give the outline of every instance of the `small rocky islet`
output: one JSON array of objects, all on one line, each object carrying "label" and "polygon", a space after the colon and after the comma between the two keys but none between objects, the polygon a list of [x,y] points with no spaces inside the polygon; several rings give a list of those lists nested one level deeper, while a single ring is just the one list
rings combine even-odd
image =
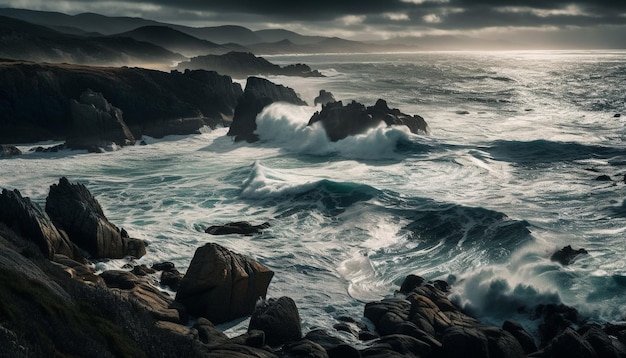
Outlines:
[{"label": "small rocky islet", "polygon": [[[133,238],[108,220],[98,202],[84,185],[62,178],[52,185],[44,209],[15,190],[4,189],[0,195],[0,342],[3,348],[1,356],[22,357],[60,355],[106,357],[116,356],[149,357],[157,356],[220,357],[560,357],[626,357],[626,324],[598,324],[585,321],[574,308],[560,304],[540,305],[522,308],[538,325],[539,336],[532,336],[518,322],[508,320],[500,328],[484,324],[464,312],[449,300],[450,285],[444,281],[428,281],[417,275],[408,275],[393,296],[365,304],[363,317],[337,317],[333,332],[317,329],[303,333],[296,302],[290,297],[266,298],[274,272],[254,259],[234,252],[216,243],[209,243],[198,248],[186,273],[182,274],[169,261],[149,266],[133,264],[133,260],[146,254],[146,243]],[[251,235],[269,227],[269,223],[254,225],[244,221],[212,226],[208,233],[229,229],[228,234]],[[251,316],[248,331],[240,336],[229,338],[213,325]],[[124,257],[130,262],[120,270],[96,271],[92,262]],[[555,253],[552,259],[566,264],[585,251],[566,247]],[[166,287],[177,293],[173,297],[161,288]]]}]

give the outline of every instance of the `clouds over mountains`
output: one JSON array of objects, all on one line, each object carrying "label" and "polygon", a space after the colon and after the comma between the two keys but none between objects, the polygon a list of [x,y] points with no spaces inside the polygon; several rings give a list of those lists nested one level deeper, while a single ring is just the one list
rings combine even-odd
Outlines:
[{"label": "clouds over mountains", "polygon": [[622,0],[506,0],[318,0],[314,1],[244,0],[217,1],[213,0],[149,0],[121,1],[61,0],[52,2],[45,0],[0,0],[0,7],[19,7],[37,10],[60,11],[69,13],[96,12],[112,16],[139,16],[152,19],[195,26],[235,23],[255,29],[278,27],[315,34],[354,37],[359,39],[416,36],[427,34],[492,33],[498,31],[578,31],[589,28],[593,33],[606,33],[607,37],[618,36],[626,27],[626,1]]}]

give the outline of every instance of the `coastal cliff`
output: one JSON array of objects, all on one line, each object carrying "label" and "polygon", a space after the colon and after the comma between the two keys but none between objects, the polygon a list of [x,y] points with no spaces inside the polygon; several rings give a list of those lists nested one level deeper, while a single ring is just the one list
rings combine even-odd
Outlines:
[{"label": "coastal cliff", "polygon": [[[65,138],[72,125],[71,102],[80,98],[82,93],[88,89],[100,93],[111,105],[122,110],[124,120],[136,138],[146,135],[158,137],[170,134],[192,134],[199,126],[220,123],[224,117],[232,117],[238,99],[243,93],[240,85],[232,82],[232,78],[210,71],[163,72],[137,68],[127,68],[93,67],[62,64],[38,64],[29,62],[0,60],[0,143],[22,143]],[[171,125],[172,121],[184,122],[187,118],[198,118],[193,126],[181,132],[181,125]]]}]

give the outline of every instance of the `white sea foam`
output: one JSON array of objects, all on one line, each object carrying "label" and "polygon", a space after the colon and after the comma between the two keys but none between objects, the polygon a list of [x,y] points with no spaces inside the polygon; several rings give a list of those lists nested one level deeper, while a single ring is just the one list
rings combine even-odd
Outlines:
[{"label": "white sea foam", "polygon": [[257,133],[262,141],[266,141],[271,145],[275,145],[292,152],[315,155],[326,155],[336,153],[344,157],[370,160],[397,157],[395,151],[399,142],[410,142],[411,132],[404,126],[387,127],[382,125],[363,134],[351,136],[336,142],[331,142],[321,124],[316,123],[308,127],[308,120],[318,108],[292,105],[283,103],[274,103],[263,110],[257,117]]}]

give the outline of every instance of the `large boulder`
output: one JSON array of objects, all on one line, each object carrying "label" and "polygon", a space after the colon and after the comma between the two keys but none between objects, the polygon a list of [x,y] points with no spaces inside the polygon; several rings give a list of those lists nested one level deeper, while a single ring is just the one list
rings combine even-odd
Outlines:
[{"label": "large boulder", "polygon": [[271,299],[258,303],[251,317],[248,330],[259,330],[265,332],[266,341],[269,345],[276,346],[289,342],[298,340],[302,338],[302,333],[300,317],[295,302],[290,297],[281,297],[277,299]]},{"label": "large boulder", "polygon": [[323,106],[321,111],[314,114],[310,119],[308,125],[312,125],[317,122],[321,123],[331,141],[337,141],[353,135],[361,134],[384,123],[388,126],[404,125],[409,128],[411,132],[416,134],[428,132],[428,127],[424,119],[418,115],[412,116],[403,113],[396,109],[390,109],[384,100],[379,99],[374,106],[366,107],[362,104],[354,101],[344,106],[342,101],[334,102],[328,102]]},{"label": "large boulder", "polygon": [[248,77],[243,95],[239,99],[235,111],[233,121],[228,132],[227,136],[234,136],[236,141],[244,140],[250,142],[258,140],[257,135],[253,132],[257,129],[256,120],[257,115],[267,106],[275,102],[285,102],[297,105],[306,105],[306,102],[300,99],[293,89],[280,85],[275,84],[265,79],[256,77]]},{"label": "large boulder", "polygon": [[62,254],[81,262],[83,258],[79,248],[70,241],[65,233],[57,229],[47,214],[42,210],[40,206],[33,202],[28,198],[22,197],[21,193],[17,190],[10,191],[4,188],[0,196],[0,221],[12,228],[15,232],[32,241],[37,245],[44,255],[51,259],[56,254]]},{"label": "large boulder", "polygon": [[135,138],[126,124],[123,119],[122,110],[113,106],[101,94],[88,89],[80,95],[80,101],[71,100],[70,104],[72,120],[72,125],[69,130],[66,142],[67,147],[74,149],[104,148],[110,146],[112,142],[119,146],[130,145],[135,144]]},{"label": "large boulder", "polygon": [[190,314],[204,317],[217,324],[249,315],[253,312],[258,299],[266,296],[268,286],[274,274],[270,269],[252,259],[233,252],[215,243],[209,243],[197,249],[186,273],[180,283],[175,300],[184,305]]},{"label": "large boulder", "polygon": [[130,238],[124,229],[120,229],[109,221],[104,214],[102,208],[86,187],[81,184],[71,184],[66,177],[62,177],[58,184],[53,184],[50,188],[50,192],[46,202],[46,211],[54,223],[68,234],[70,240],[97,258],[122,258],[128,256],[139,258],[145,254],[145,243],[141,240]]}]

